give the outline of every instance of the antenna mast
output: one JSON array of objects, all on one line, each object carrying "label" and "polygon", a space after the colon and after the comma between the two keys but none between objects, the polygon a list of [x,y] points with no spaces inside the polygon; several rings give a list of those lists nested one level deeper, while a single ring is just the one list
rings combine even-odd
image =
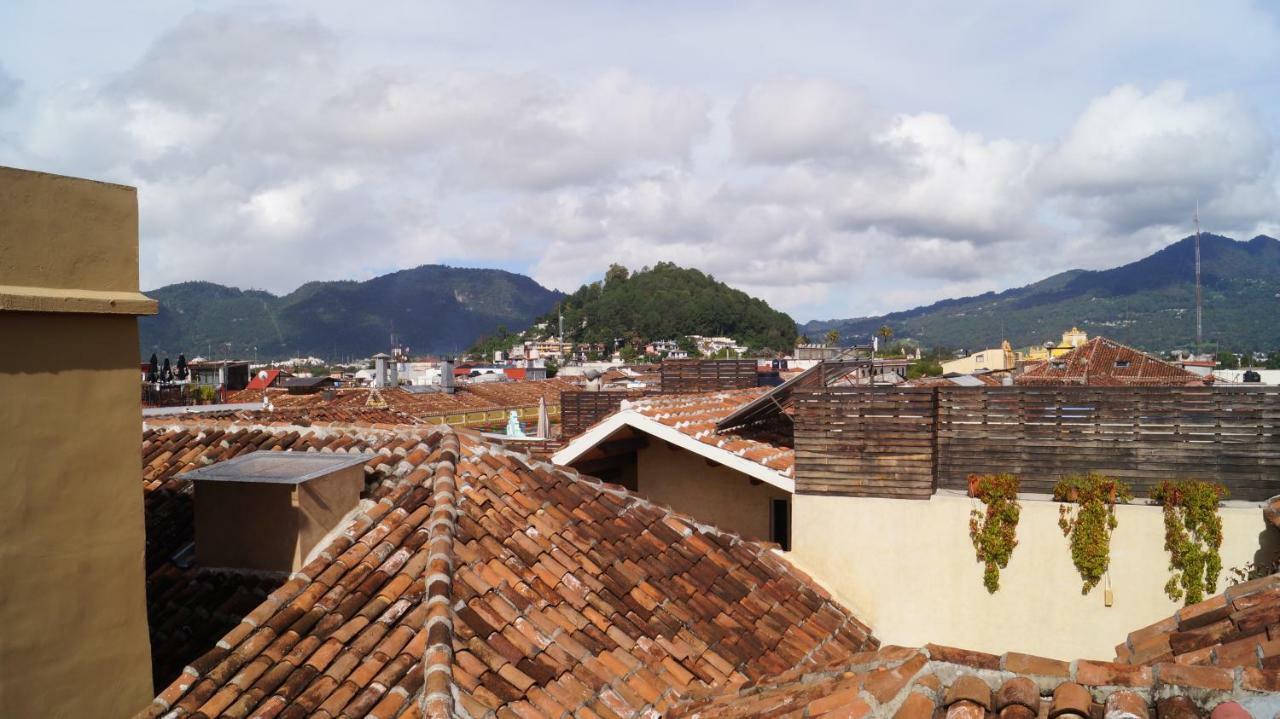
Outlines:
[{"label": "antenna mast", "polygon": [[1194,218],[1196,231],[1195,238],[1195,286],[1196,318],[1196,352],[1200,351],[1202,347],[1202,302],[1201,269],[1200,228],[1198,206],[1197,200]]}]

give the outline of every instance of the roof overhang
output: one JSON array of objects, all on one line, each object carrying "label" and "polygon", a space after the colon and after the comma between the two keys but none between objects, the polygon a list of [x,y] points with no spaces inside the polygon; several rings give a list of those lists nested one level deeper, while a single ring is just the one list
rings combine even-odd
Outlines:
[{"label": "roof overhang", "polygon": [[720,465],[765,482],[790,494],[795,492],[795,479],[729,451],[703,442],[676,429],[633,410],[624,409],[606,418],[576,437],[551,457],[554,465],[570,465],[621,429],[630,428],[679,447]]}]

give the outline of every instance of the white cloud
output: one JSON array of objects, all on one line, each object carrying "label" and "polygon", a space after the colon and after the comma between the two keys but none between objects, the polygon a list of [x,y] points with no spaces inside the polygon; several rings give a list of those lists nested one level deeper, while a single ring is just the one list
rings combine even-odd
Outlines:
[{"label": "white cloud", "polygon": [[[0,162],[136,184],[141,200],[143,277],[146,287],[195,278],[285,291],[311,279],[355,278],[435,260],[524,269],[543,282],[570,290],[616,261],[635,267],[667,260],[698,267],[784,307],[825,316],[856,315],[1021,283],[1074,266],[1100,267],[1131,260],[1186,234],[1191,205],[1199,198],[1207,229],[1244,236],[1277,227],[1276,80],[1265,72],[1277,55],[1275,20],[1235,0],[1209,10],[1187,5],[1150,10],[1088,1],[1055,11],[972,2],[939,23],[937,7],[908,1],[890,10],[818,8],[787,8],[782,14],[795,41],[781,42],[779,12],[735,7],[733,17],[689,7],[666,15],[611,5],[569,17],[545,9],[405,6],[372,15],[348,4],[317,2],[303,18],[236,9],[178,17],[173,3],[159,5],[165,28],[98,33],[85,48],[84,66],[14,54],[22,86],[0,67]],[[1238,43],[1191,45],[1197,20]],[[120,45],[100,63],[97,43]]]},{"label": "white cloud", "polygon": [[[463,71],[424,73],[396,67],[358,68],[344,62],[341,43],[315,21],[197,13],[158,39],[134,67],[109,80],[81,82],[44,97],[22,147],[28,163],[136,184],[143,190],[142,252],[145,283],[152,286],[192,277],[285,290],[312,278],[349,276],[354,265],[368,272],[455,257],[510,259],[490,252],[522,253],[509,228],[475,229],[485,223],[484,205],[529,189],[591,184],[637,165],[664,166],[688,162],[692,143],[709,129],[707,97],[692,90],[652,85],[622,70],[604,70],[571,84],[534,74]],[[215,264],[194,268],[162,257],[187,242],[259,258],[253,265]],[[355,247],[363,261],[334,263],[332,256],[349,257]]]},{"label": "white cloud", "polygon": [[871,137],[884,120],[884,112],[876,107],[862,92],[829,80],[787,77],[773,79],[750,86],[736,105],[731,117],[734,147],[739,156],[749,162],[784,163],[801,160],[838,161],[851,153],[868,154],[872,148]]},{"label": "white cloud", "polygon": [[1221,222],[1254,221],[1276,206],[1275,145],[1257,114],[1230,95],[1192,97],[1182,83],[1165,83],[1148,92],[1130,85],[1121,86],[1092,101],[1044,162],[1039,179],[1047,191],[1061,197],[1067,212],[1078,217],[1096,219],[1112,232],[1127,233],[1185,218],[1197,199]]}]

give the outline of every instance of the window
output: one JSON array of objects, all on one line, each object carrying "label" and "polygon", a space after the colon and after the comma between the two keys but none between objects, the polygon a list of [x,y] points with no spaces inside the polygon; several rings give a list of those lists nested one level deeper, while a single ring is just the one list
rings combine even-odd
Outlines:
[{"label": "window", "polygon": [[1130,360],[1115,360],[1115,368],[1128,368],[1130,365]]},{"label": "window", "polygon": [[770,529],[770,541],[778,544],[785,551],[790,551],[791,547],[791,502],[786,499],[772,499],[771,504]]}]

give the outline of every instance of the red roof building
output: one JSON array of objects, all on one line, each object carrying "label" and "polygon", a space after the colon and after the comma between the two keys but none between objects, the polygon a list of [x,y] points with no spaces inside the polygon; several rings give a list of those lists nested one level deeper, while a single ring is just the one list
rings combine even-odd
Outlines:
[{"label": "red roof building", "polygon": [[1188,371],[1176,365],[1104,337],[1094,337],[1065,355],[1045,361],[1031,368],[1015,379],[1017,385],[1047,386],[1062,385],[1112,386],[1191,386],[1204,384],[1213,380]]}]

